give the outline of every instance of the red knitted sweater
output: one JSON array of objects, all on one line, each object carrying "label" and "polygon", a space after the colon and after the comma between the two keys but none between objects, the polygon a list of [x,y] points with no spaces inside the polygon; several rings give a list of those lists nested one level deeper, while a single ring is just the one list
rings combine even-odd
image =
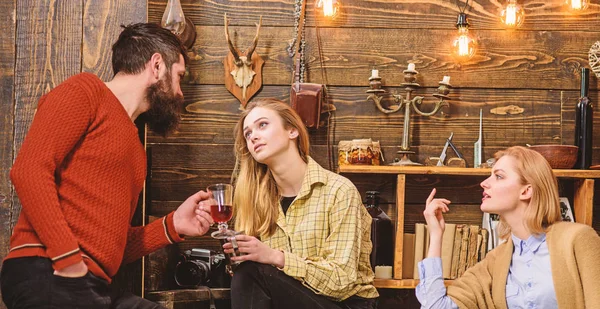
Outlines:
[{"label": "red knitted sweater", "polygon": [[83,73],[70,78],[40,99],[37,112],[11,171],[11,179],[22,204],[22,210],[10,242],[10,251],[6,259],[28,256],[42,256],[52,259],[54,269],[60,269],[84,260],[92,273],[109,281],[114,276],[121,264],[131,262],[170,243],[182,240],[174,229],[172,213],[144,227],[131,227],[130,223],[143,185],[146,173],[146,156],[135,126],[119,101],[100,79],[93,74]]}]

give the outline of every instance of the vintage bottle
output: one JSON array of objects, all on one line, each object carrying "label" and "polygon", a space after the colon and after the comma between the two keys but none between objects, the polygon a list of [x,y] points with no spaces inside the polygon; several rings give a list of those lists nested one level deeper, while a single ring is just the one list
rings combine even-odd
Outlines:
[{"label": "vintage bottle", "polygon": [[575,168],[580,169],[587,169],[591,166],[592,152],[593,104],[588,96],[589,86],[589,68],[582,68],[581,75],[581,92],[579,100],[576,107],[575,136],[575,145],[579,147],[577,163],[576,163]]},{"label": "vintage bottle", "polygon": [[393,266],[394,242],[394,227],[391,220],[383,210],[379,206],[379,191],[367,191],[365,205],[372,218],[371,231],[371,240],[373,245],[370,260],[373,270],[376,266]]}]

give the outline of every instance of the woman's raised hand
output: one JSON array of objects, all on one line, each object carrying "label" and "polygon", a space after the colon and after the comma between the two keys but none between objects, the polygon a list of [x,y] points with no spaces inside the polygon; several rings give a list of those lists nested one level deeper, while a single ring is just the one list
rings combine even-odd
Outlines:
[{"label": "woman's raised hand", "polygon": [[429,232],[431,237],[437,237],[441,238],[445,228],[445,223],[444,219],[443,214],[449,210],[448,204],[452,203],[449,200],[441,198],[435,198],[436,191],[435,187],[431,192],[429,196],[426,201],[426,206],[423,214],[426,220]]}]

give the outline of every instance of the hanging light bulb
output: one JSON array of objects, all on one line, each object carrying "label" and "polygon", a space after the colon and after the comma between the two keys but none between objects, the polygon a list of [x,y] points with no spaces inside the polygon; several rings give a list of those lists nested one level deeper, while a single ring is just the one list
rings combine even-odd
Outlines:
[{"label": "hanging light bulb", "polygon": [[510,28],[516,28],[521,26],[524,20],[524,11],[521,6],[517,4],[516,0],[509,0],[506,7],[502,10],[501,15],[501,20],[503,24]]},{"label": "hanging light bulb", "polygon": [[336,19],[339,16],[341,7],[341,1],[339,0],[316,0],[315,4],[315,8],[320,11],[322,11],[323,16],[332,20]]},{"label": "hanging light bulb", "polygon": [[476,41],[469,33],[469,25],[467,19],[466,13],[460,13],[458,17],[457,25],[458,31],[458,37],[456,37],[453,43],[453,51],[452,53],[455,58],[460,61],[464,61],[472,58],[475,53],[476,49]]},{"label": "hanging light bulb", "polygon": [[570,8],[571,9],[575,11],[581,11],[585,10],[588,6],[589,4],[589,0],[566,0],[566,3]]},{"label": "hanging light bulb", "polygon": [[177,35],[181,35],[185,29],[186,23],[185,17],[179,0],[168,0],[167,6],[163,15],[161,25],[164,28],[168,29],[172,32]]}]

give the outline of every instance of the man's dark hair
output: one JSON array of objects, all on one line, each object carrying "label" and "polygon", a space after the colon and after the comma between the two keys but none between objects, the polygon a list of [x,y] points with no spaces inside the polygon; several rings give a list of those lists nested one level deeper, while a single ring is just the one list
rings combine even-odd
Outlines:
[{"label": "man's dark hair", "polygon": [[178,37],[168,30],[154,23],[137,23],[126,26],[120,26],[124,29],[119,36],[118,40],[112,45],[112,61],[113,71],[115,75],[120,72],[128,74],[137,74],[143,71],[147,63],[151,58],[154,53],[160,53],[164,60],[165,64],[170,71],[173,64],[179,62],[179,54],[183,55],[186,65],[188,61],[186,49]]}]

